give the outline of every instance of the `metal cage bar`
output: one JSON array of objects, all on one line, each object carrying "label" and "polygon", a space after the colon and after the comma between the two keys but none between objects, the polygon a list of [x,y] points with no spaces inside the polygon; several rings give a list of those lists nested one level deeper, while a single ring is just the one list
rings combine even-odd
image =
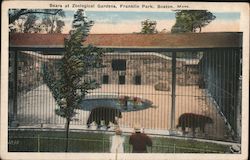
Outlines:
[{"label": "metal cage bar", "polygon": [[[131,128],[138,123],[148,131],[163,134],[170,130],[176,130],[175,134],[183,136],[192,136],[200,138],[215,139],[228,141],[237,134],[239,129],[240,105],[240,75],[242,54],[240,49],[229,48],[190,50],[183,49],[179,51],[163,52],[121,52],[105,53],[103,61],[105,68],[93,70],[86,78],[92,78],[97,80],[101,84],[101,88],[97,88],[90,93],[91,96],[112,96],[118,98],[116,103],[121,103],[121,98],[128,98],[126,102],[129,107],[137,103],[141,103],[145,100],[151,101],[154,107],[141,110],[122,113],[122,118],[119,119],[119,125],[124,128]],[[10,52],[10,59],[11,63],[10,70],[11,74],[9,82],[9,93],[14,93],[10,97],[14,102],[9,104],[9,111],[16,115],[18,122],[22,125],[41,125],[41,127],[46,127],[46,125],[64,125],[65,119],[56,115],[54,110],[57,106],[52,94],[46,85],[43,80],[43,70],[46,69],[53,73],[57,78],[57,64],[62,56],[42,53],[35,51],[30,51],[18,50],[20,51]],[[78,110],[77,121],[73,121],[71,125],[86,126],[90,112],[81,110]],[[113,60],[123,60],[125,65],[121,70],[115,70],[112,67]],[[228,137],[227,130],[235,133]],[[104,114],[104,111],[100,111],[99,115]],[[9,125],[13,127],[13,122]],[[113,124],[113,122],[106,125]]]}]

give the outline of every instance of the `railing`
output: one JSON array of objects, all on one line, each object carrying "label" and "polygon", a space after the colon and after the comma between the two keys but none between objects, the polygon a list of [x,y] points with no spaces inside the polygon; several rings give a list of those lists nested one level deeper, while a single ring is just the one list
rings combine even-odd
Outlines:
[{"label": "railing", "polygon": [[[45,137],[38,135],[32,137],[19,137],[17,136],[9,137],[8,144],[8,152],[16,152],[20,151],[25,152],[65,152],[65,147],[66,139],[64,138],[49,137]],[[110,139],[106,138],[100,139],[102,140],[92,139],[69,138],[69,152],[79,152],[102,153],[109,153],[110,151],[111,143]],[[215,150],[209,147],[202,148],[198,148],[178,146],[177,144],[157,144],[147,148],[148,153],[225,153],[217,150]],[[125,140],[124,147],[124,153],[131,153],[133,147]]]}]

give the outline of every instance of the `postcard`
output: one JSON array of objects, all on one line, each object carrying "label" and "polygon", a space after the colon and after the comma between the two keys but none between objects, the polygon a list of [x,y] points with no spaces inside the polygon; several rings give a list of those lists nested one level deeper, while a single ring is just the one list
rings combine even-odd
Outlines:
[{"label": "postcard", "polygon": [[2,7],[1,92],[1,132],[0,159],[105,159],[109,160],[150,159],[247,159],[248,151],[249,87],[249,4],[241,2],[234,3],[202,2],[174,2],[78,1],[3,1]]}]

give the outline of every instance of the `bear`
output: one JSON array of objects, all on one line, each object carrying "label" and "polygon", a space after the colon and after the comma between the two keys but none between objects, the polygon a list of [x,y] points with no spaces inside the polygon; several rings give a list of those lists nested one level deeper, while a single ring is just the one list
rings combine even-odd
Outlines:
[{"label": "bear", "polygon": [[104,120],[105,122],[105,126],[106,124],[107,128],[111,128],[107,125],[109,125],[109,122],[111,122],[117,125],[118,125],[117,120],[116,122],[116,117],[121,118],[122,118],[122,115],[120,110],[118,109],[107,107],[99,107],[92,109],[92,110],[87,121],[87,127],[89,128],[91,123],[93,122],[97,122],[96,123],[99,129],[101,126],[101,121]]},{"label": "bear", "polygon": [[185,113],[181,115],[178,120],[178,125],[176,126],[177,128],[180,127],[182,128],[182,132],[186,135],[185,128],[188,127],[192,129],[193,137],[195,133],[195,129],[199,127],[202,132],[205,133],[205,125],[208,124],[212,124],[213,122],[213,120],[209,117],[202,115],[191,113]]}]

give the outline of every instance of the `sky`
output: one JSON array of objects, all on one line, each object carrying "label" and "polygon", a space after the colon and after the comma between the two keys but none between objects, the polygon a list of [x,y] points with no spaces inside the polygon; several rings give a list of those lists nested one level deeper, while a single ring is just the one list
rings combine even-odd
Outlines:
[{"label": "sky", "polygon": [[[165,30],[166,32],[170,32],[172,27],[175,22],[175,12],[150,12],[122,11],[86,11],[86,15],[88,19],[94,21],[94,25],[91,29],[90,33],[127,33],[140,32],[141,28],[141,21],[148,19],[156,21],[157,23],[156,29],[160,32],[160,31]],[[236,32],[240,31],[240,12],[212,12],[217,18],[207,26],[202,28],[202,32],[228,32],[232,31]],[[72,21],[73,19],[74,11],[65,11],[66,16],[64,20],[65,22],[65,26],[62,33],[68,33],[71,28]]]}]

